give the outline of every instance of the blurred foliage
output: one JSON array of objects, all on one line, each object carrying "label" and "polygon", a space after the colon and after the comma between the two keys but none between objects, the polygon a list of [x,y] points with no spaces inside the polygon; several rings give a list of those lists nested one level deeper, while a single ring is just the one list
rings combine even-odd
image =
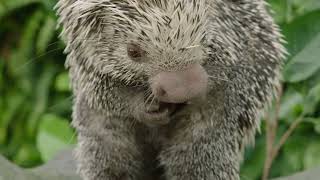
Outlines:
[{"label": "blurred foliage", "polygon": [[16,163],[24,167],[30,167],[38,165],[51,158],[55,152],[74,143],[73,131],[69,126],[69,122],[65,119],[70,119],[72,99],[68,81],[68,75],[64,68],[64,61],[65,57],[63,54],[64,45],[58,38],[59,31],[56,27],[56,17],[53,10],[56,0],[0,0],[0,38],[2,42],[0,46],[0,141],[0,152]]},{"label": "blurred foliage", "polygon": [[[0,38],[2,42],[0,48],[0,152],[17,164],[24,167],[32,167],[43,163],[50,159],[57,151],[75,143],[74,131],[69,127],[69,120],[71,116],[72,98],[69,86],[68,76],[64,66],[63,43],[58,39],[59,31],[56,27],[56,18],[53,8],[57,0],[0,0]],[[303,115],[303,121],[286,143],[274,163],[271,170],[271,177],[283,176],[316,166],[320,166],[320,37],[320,0],[269,0],[275,20],[280,26],[287,42],[286,46],[290,54],[287,59],[283,72],[284,92],[281,100],[279,134],[283,134],[294,120]],[[261,178],[265,156],[265,123],[263,120],[261,133],[257,135],[255,147],[247,149],[241,172],[242,179],[254,180]]]},{"label": "blurred foliage", "polygon": [[[303,121],[297,128],[292,135],[287,141],[280,152],[279,156],[275,160],[271,169],[271,177],[286,176],[298,171],[320,166],[320,69],[320,0],[269,0],[274,17],[277,22],[280,26],[287,42],[286,46],[289,53],[283,71],[283,81],[284,91],[281,99],[281,103],[279,115],[279,127],[277,140],[279,140],[280,136],[289,128],[292,122],[300,117],[303,117]],[[246,152],[245,160],[242,167],[241,172],[242,179],[254,180],[260,178],[262,174],[266,151],[265,122],[263,121],[261,134],[257,134],[255,147],[249,148]]]}]

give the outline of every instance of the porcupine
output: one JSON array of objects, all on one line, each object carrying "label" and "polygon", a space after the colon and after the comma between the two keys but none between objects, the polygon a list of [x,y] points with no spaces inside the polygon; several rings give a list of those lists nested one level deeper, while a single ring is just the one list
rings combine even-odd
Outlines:
[{"label": "porcupine", "polygon": [[73,124],[78,134],[78,145],[75,151],[79,172],[85,180],[141,180],[145,179],[186,180],[239,180],[239,167],[244,146],[252,141],[259,122],[260,115],[272,99],[279,84],[281,66],[285,53],[282,43],[282,37],[278,27],[273,21],[267,8],[267,3],[263,0],[60,0],[56,6],[59,18],[59,23],[63,26],[62,37],[66,43],[67,60],[66,65],[69,70],[74,94]]}]

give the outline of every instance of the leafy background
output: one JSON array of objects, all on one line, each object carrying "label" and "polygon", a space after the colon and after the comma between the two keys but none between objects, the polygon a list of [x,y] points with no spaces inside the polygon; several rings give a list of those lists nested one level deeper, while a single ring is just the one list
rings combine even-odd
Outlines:
[{"label": "leafy background", "polygon": [[[27,168],[37,166],[48,161],[60,150],[75,144],[75,133],[69,126],[72,100],[67,73],[64,67],[65,56],[63,52],[64,45],[58,38],[60,29],[56,29],[56,17],[53,8],[57,0],[0,0],[0,135],[0,152],[14,163]],[[292,134],[286,141],[274,159],[270,172],[270,177],[286,176],[295,172],[320,166],[320,0],[268,0],[271,6],[275,20],[280,26],[287,42],[286,46],[290,54],[287,59],[283,71],[283,90],[279,105],[274,107],[270,112],[270,116],[277,120],[277,128],[274,145],[278,142],[282,135],[299,119],[299,121]],[[241,175],[242,179],[254,180],[262,177],[266,157],[268,157],[266,149],[268,129],[268,121],[262,121],[261,133],[257,134],[255,147],[250,147],[246,150],[244,162],[241,169]]]}]

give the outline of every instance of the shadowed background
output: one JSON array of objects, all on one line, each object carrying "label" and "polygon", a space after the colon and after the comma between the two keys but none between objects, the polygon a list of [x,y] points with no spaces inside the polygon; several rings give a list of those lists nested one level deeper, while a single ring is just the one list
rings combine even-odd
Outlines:
[{"label": "shadowed background", "polygon": [[[63,53],[64,44],[58,38],[60,30],[56,28],[56,18],[53,8],[57,0],[0,0],[0,137],[0,153],[13,163],[22,167],[29,168],[41,165],[49,161],[61,150],[72,146],[76,143],[75,132],[68,126],[71,118],[72,97],[69,86],[68,76],[64,66],[65,55]],[[301,171],[320,166],[320,0],[268,0],[270,7],[274,12],[273,16],[281,28],[287,42],[286,46],[290,54],[287,59],[283,71],[283,90],[280,101],[275,101],[273,107],[265,118],[269,120],[262,123],[261,133],[257,134],[255,147],[246,149],[244,162],[241,169],[241,180],[256,180],[266,176],[273,177],[286,176]],[[0,180],[1,175],[4,164],[0,162]]]}]

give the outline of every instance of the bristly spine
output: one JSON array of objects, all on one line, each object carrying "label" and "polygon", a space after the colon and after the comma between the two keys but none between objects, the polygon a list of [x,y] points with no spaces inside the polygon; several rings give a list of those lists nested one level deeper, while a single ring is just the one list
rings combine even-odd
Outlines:
[{"label": "bristly spine", "polygon": [[[58,3],[58,12],[61,17],[59,22],[64,24],[65,29],[62,33],[63,37],[75,36],[68,45],[77,43],[82,44],[88,39],[97,39],[103,47],[103,34],[110,34],[108,26],[116,27],[116,30],[122,32],[127,35],[126,42],[133,41],[146,50],[149,56],[148,59],[151,59],[157,63],[149,62],[157,65],[161,62],[162,68],[173,67],[179,62],[184,63],[189,59],[201,59],[202,54],[197,53],[192,48],[201,48],[200,45],[206,35],[207,11],[207,7],[204,0],[181,0],[177,1],[161,0],[129,0],[125,1],[111,0],[79,0],[74,2],[66,8],[66,5]],[[71,22],[65,19],[71,16],[76,19]],[[102,32],[91,33],[94,30],[98,30]],[[75,32],[76,26],[80,26],[83,28],[78,28]],[[108,22],[103,20],[108,18]]]}]

